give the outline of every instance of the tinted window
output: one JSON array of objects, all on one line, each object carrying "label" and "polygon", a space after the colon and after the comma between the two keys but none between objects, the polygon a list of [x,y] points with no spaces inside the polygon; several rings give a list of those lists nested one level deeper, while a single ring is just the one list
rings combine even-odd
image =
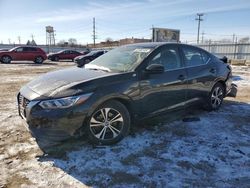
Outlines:
[{"label": "tinted window", "polygon": [[186,66],[190,67],[191,66],[197,66],[201,65],[206,64],[209,59],[209,58],[208,54],[198,49],[186,46],[183,46],[182,48],[183,50]]},{"label": "tinted window", "polygon": [[180,58],[179,56],[177,47],[173,47],[175,46],[171,47],[166,47],[161,49],[152,59],[149,64],[162,64],[164,66],[165,70],[170,70],[177,69],[181,67],[181,63]]},{"label": "tinted window", "polygon": [[201,51],[202,58],[205,63],[207,63],[210,58],[209,54],[203,51]]},{"label": "tinted window", "polygon": [[17,47],[16,52],[23,52],[23,48],[18,48]]},{"label": "tinted window", "polygon": [[22,51],[29,52],[33,52],[38,50],[35,48],[30,47],[26,47],[22,49],[24,50]]}]

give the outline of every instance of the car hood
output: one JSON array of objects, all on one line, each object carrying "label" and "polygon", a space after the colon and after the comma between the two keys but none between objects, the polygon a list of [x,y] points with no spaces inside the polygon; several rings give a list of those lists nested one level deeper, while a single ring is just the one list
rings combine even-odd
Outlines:
[{"label": "car hood", "polygon": [[90,57],[89,56],[88,54],[84,55],[81,55],[76,57],[75,59],[82,59],[86,57]]},{"label": "car hood", "polygon": [[58,53],[49,53],[48,56],[56,55]]},{"label": "car hood", "polygon": [[[98,70],[92,70],[74,67],[73,68],[69,68],[57,71],[47,73],[30,82],[25,86],[29,88],[29,89],[41,96],[46,97],[50,97],[52,98],[56,96],[65,96],[75,94],[81,92],[85,92],[83,91],[78,91],[74,89],[70,89],[76,85],[99,78],[114,74],[115,73],[110,73]],[[71,93],[74,92],[76,93]]]}]

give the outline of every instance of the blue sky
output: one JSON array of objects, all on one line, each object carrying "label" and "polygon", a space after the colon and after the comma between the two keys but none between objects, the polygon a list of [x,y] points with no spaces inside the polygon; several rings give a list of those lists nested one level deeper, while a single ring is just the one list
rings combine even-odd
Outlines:
[{"label": "blue sky", "polygon": [[181,41],[195,41],[197,33],[197,21],[195,21],[195,15],[199,12],[205,13],[204,20],[201,24],[201,31],[205,33],[204,38],[207,39],[217,40],[223,38],[231,38],[235,32],[238,38],[250,36],[250,0],[140,0],[136,1],[130,0],[88,0],[62,0],[58,1],[54,0],[0,0],[0,22],[1,26],[0,33],[0,42],[7,43],[9,38],[12,42],[18,43],[18,36],[20,36],[22,43],[26,43],[27,40],[31,38],[32,33],[37,43],[44,44],[46,40],[45,25],[53,25],[56,31],[56,42],[75,37],[80,44],[92,43],[92,20],[95,16],[96,22],[97,42],[103,41],[109,37],[114,40],[127,37],[151,38],[151,26],[157,27],[163,27],[181,30]]}]

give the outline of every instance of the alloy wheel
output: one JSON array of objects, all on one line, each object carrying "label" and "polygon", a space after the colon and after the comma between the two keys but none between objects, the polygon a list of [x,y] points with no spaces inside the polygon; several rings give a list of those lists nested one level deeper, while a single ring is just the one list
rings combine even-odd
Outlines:
[{"label": "alloy wheel", "polygon": [[36,59],[36,63],[42,63],[43,62],[43,58],[41,57],[37,57]]},{"label": "alloy wheel", "polygon": [[5,55],[2,59],[3,63],[9,63],[11,61],[10,57],[6,56]]},{"label": "alloy wheel", "polygon": [[122,131],[124,123],[124,120],[120,112],[112,108],[102,108],[93,114],[90,120],[90,129],[93,135],[99,140],[109,140],[114,139],[120,135]]},{"label": "alloy wheel", "polygon": [[215,87],[212,93],[211,98],[211,103],[213,108],[216,108],[220,106],[222,102],[223,98],[223,92],[221,87]]}]

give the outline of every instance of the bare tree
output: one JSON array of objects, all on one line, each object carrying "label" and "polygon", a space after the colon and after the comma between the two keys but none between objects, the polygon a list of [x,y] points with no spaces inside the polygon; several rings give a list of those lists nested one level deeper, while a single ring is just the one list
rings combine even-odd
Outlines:
[{"label": "bare tree", "polygon": [[60,40],[57,44],[57,45],[62,47],[67,46],[68,42],[67,42],[64,40]]},{"label": "bare tree", "polygon": [[68,41],[69,45],[72,46],[72,47],[77,45],[77,40],[74,38],[69,38]]}]

